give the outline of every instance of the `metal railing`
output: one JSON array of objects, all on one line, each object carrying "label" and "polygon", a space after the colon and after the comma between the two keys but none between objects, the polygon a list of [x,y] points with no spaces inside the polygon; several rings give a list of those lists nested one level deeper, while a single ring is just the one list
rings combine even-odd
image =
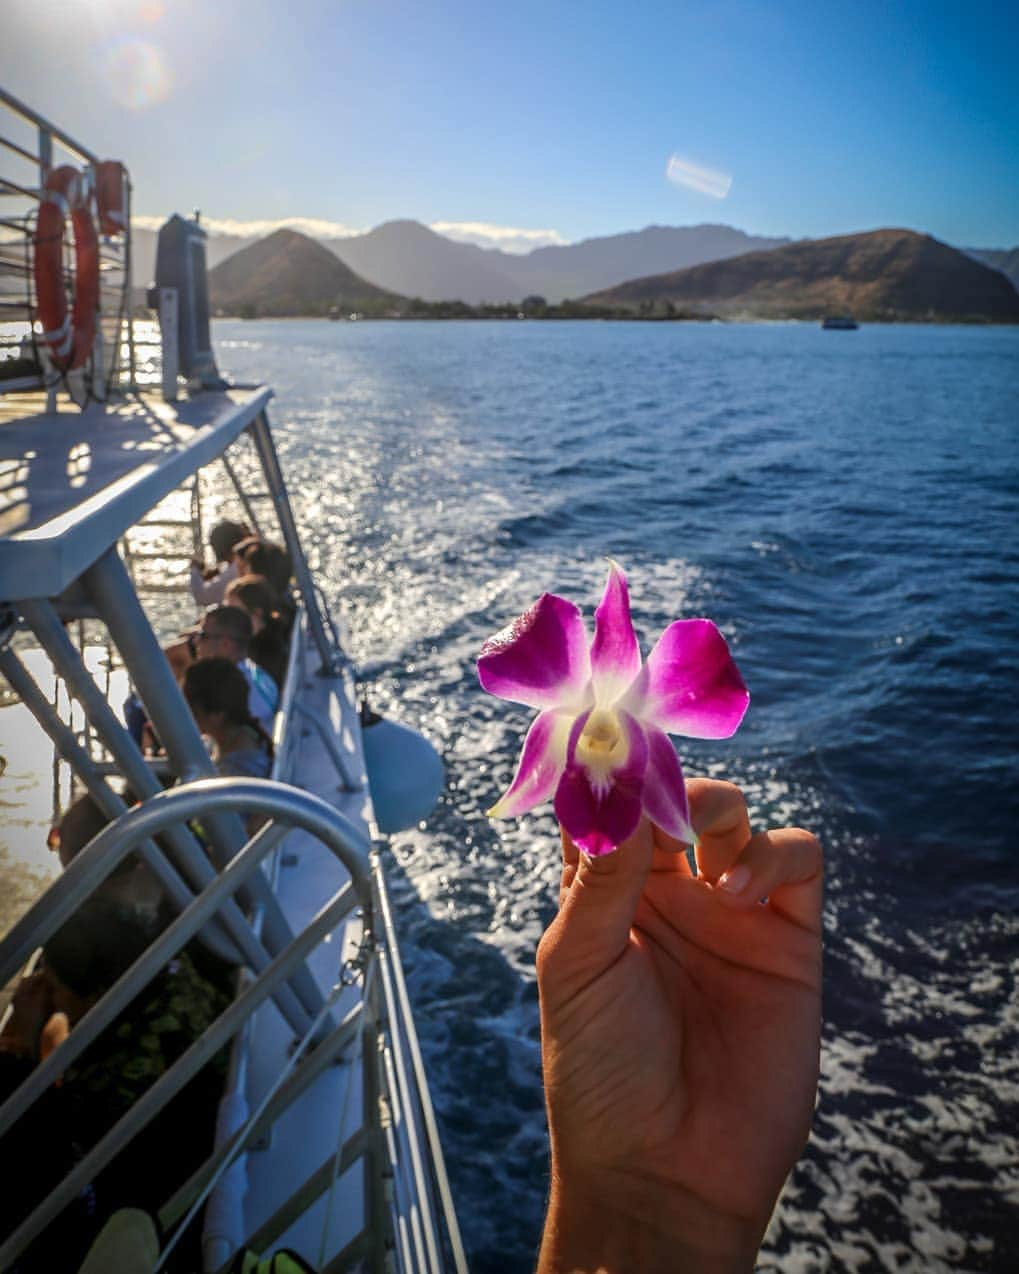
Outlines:
[{"label": "metal railing", "polygon": [[[135,353],[131,317],[132,270],[130,224],[130,181],[126,182],[126,228],[121,234],[107,235],[96,225],[99,250],[99,311],[93,355],[82,372],[63,375],[55,369],[40,338],[34,270],[34,249],[38,212],[47,176],[56,163],[68,162],[82,171],[90,189],[94,187],[98,156],[9,93],[0,88],[0,393],[64,386],[81,406],[91,398],[104,399],[110,391],[134,384]],[[65,229],[64,279],[73,278],[73,246]]]},{"label": "metal railing", "polygon": [[[386,1268],[387,1253],[395,1249],[402,1270],[431,1271],[465,1267],[402,979],[382,873],[364,834],[318,797],[270,780],[204,779],[158,795],[113,822],[74,859],[63,875],[0,944],[0,980],[14,973],[143,841],[154,842],[172,826],[225,811],[266,816],[269,820],[85,1015],[59,1047],[31,1073],[0,1108],[0,1138],[7,1132],[256,871],[289,828],[301,828],[331,850],[350,876],[305,927],[141,1097],[0,1245],[0,1268],[13,1261],[243,1027],[259,1007],[358,906],[362,910],[359,960],[348,964],[363,987],[360,1001],[322,1035],[309,1028],[299,1043],[301,1067],[291,1067],[255,1113],[168,1199],[160,1217],[173,1227],[223,1167],[290,1106],[343,1050],[360,1043],[362,1119],[333,1157],[313,1172],[246,1244],[259,1252],[269,1245],[359,1158],[363,1161],[364,1221],[360,1230],[326,1268],[340,1270],[363,1258],[375,1272]],[[415,1218],[411,1231],[395,1222],[401,1207]],[[387,1136],[380,1116],[384,1107],[391,1127]],[[320,1018],[327,1022],[330,997]]]}]

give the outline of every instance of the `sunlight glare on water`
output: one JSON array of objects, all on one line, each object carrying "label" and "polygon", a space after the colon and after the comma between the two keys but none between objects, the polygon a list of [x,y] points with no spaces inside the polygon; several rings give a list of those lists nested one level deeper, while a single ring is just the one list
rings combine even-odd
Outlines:
[{"label": "sunlight glare on water", "polygon": [[[395,838],[390,868],[408,974],[472,1269],[502,1273],[532,1269],[547,1180],[532,953],[552,910],[559,869],[555,825],[547,810],[493,825],[483,814],[509,780],[531,714],[480,694],[473,667],[481,643],[548,589],[578,601],[590,620],[610,553],[629,570],[636,625],[646,648],[671,618],[709,614],[725,631],[754,696],[744,729],[727,745],[682,741],[689,772],[734,778],[747,792],[753,824],[801,823],[821,834],[828,860],[826,1029],[816,1133],[783,1198],[761,1258],[761,1270],[1006,1270],[1019,1221],[1015,970],[1019,878],[1003,843],[1019,811],[1006,768],[1019,740],[992,687],[1016,682],[1017,563],[1013,545],[1019,507],[1014,405],[1019,373],[1016,332],[872,327],[845,339],[806,325],[228,323],[216,325],[222,364],[240,378],[273,382],[275,427],[291,487],[330,597],[344,610],[375,707],[423,730],[442,750],[450,782],[428,826]],[[954,800],[956,770],[967,773],[966,802]]]}]

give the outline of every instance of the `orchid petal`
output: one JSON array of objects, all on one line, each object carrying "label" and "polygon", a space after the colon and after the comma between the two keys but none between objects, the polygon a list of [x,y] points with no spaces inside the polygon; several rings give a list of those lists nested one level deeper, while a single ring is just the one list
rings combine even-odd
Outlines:
[{"label": "orchid petal", "polygon": [[595,633],[591,648],[592,674],[596,704],[607,706],[613,704],[630,685],[640,670],[641,662],[639,646],[631,620],[626,575],[615,562],[610,561],[610,569],[603,596],[595,614]]},{"label": "orchid petal", "polygon": [[597,856],[612,852],[636,829],[640,818],[645,775],[648,762],[648,745],[640,724],[627,713],[619,712],[617,716],[625,745],[625,753],[607,781],[593,780],[589,768],[577,760],[578,742],[593,713],[583,713],[574,723],[569,738],[567,763],[556,790],[554,806],[557,818],[577,846],[590,855]]},{"label": "orchid petal", "polygon": [[645,722],[669,732],[699,738],[728,738],[735,732],[747,710],[749,695],[723,636],[712,621],[704,618],[674,622],[666,629],[622,702],[622,706]]},{"label": "orchid petal", "polygon": [[515,775],[508,789],[488,812],[489,817],[513,817],[524,813],[547,800],[552,796],[566,763],[567,747],[573,716],[567,712],[545,711],[539,714],[532,723],[525,740]]},{"label": "orchid petal", "polygon": [[643,807],[650,820],[666,832],[687,844],[692,844],[694,840],[684,778],[679,758],[672,742],[664,732],[652,726],[644,726],[649,748],[649,759],[643,794]]},{"label": "orchid petal", "polygon": [[560,597],[545,592],[529,610],[484,644],[478,662],[478,675],[483,688],[495,696],[541,709],[570,705],[582,708],[590,677],[590,659],[585,628],[578,606]]}]

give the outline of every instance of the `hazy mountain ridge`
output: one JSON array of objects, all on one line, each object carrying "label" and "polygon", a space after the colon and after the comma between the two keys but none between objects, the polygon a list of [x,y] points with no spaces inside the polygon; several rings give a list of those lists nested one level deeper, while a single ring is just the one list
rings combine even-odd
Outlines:
[{"label": "hazy mountain ridge", "polygon": [[[384,289],[429,301],[457,299],[472,303],[518,301],[537,294],[552,303],[646,275],[782,245],[790,241],[751,235],[723,224],[676,227],[654,226],[563,246],[548,246],[520,255],[451,240],[412,220],[387,222],[365,234],[342,239],[318,240],[358,275]],[[133,234],[135,286],[145,287],[154,274],[156,232],[136,229]],[[259,240],[210,234],[205,245],[210,270]]]},{"label": "hazy mountain ridge", "polygon": [[[830,241],[774,239],[754,236],[724,225],[677,227],[650,226],[642,230],[585,240],[575,244],[547,246],[519,255],[452,241],[415,221],[394,221],[348,239],[313,240],[364,280],[386,291],[427,300],[461,299],[473,304],[496,300],[519,303],[524,297],[538,295],[553,303],[567,297],[587,297],[621,285],[755,253]],[[971,260],[981,261],[1019,284],[1019,249],[964,249]],[[135,285],[145,286],[152,279],[156,237],[153,231],[134,230]],[[210,233],[206,244],[210,270],[253,246],[258,240]]]},{"label": "hazy mountain ridge", "polygon": [[328,241],[324,244],[353,270],[384,288],[429,301],[460,300],[473,303],[519,299],[523,294],[504,268],[505,262],[513,260],[509,254],[449,240],[414,220],[387,222],[361,236]]},{"label": "hazy mountain ridge", "polygon": [[767,250],[787,244],[790,239],[754,236],[732,227],[718,224],[702,224],[688,227],[649,226],[641,230],[584,240],[575,244],[540,247],[525,256],[513,258],[514,277],[525,287],[525,293],[541,294],[551,301],[580,296],[642,276],[664,272],[760,250]]},{"label": "hazy mountain ridge", "polygon": [[327,314],[335,307],[354,309],[367,302],[381,303],[394,298],[392,294],[362,279],[323,245],[296,231],[281,228],[267,237],[238,251],[214,267],[209,274],[210,303],[214,309],[262,315]]},{"label": "hazy mountain ridge", "polygon": [[640,279],[584,297],[583,302],[599,306],[628,306],[636,313],[667,311],[670,306],[734,318],[815,319],[831,313],[848,313],[866,321],[980,321],[1019,322],[1019,295],[1005,274],[931,237],[904,229],[883,229],[866,233],[798,242],[779,248]]}]

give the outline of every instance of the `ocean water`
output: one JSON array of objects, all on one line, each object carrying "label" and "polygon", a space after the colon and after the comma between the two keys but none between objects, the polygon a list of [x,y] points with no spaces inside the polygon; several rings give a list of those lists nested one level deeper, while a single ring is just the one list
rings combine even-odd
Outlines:
[{"label": "ocean water", "polygon": [[1012,1270],[1019,1268],[1019,882],[1015,830],[1019,823],[1019,330],[900,326],[833,334],[805,325],[218,323],[219,362],[235,378],[265,379],[276,387],[275,430],[315,567],[352,633],[352,647],[376,707],[428,733],[448,765],[449,787],[426,828],[394,838],[390,867],[410,985],[472,1270],[503,1274],[531,1269],[543,1215],[547,1149],[540,1080],[533,951],[553,909],[559,850],[551,813],[493,824],[482,813],[510,778],[530,714],[482,695],[472,665],[482,641],[548,589],[594,608],[610,554],[625,565],[644,648],[673,617],[707,614],[724,629],[752,693],[751,713],[734,740],[681,746],[688,772],[728,776],[747,790],[755,825],[801,823],[821,836],[827,855],[825,1028],[821,1091],[811,1143],[784,1193],[760,1258],[763,1271]]},{"label": "ocean water", "polygon": [[478,1274],[520,1274],[532,1268],[543,1214],[547,1166],[533,954],[553,910],[559,868],[556,829],[549,811],[494,824],[483,813],[511,777],[530,713],[488,698],[478,689],[473,662],[484,639],[549,589],[594,610],[610,554],[628,569],[636,626],[646,649],[672,618],[708,614],[725,632],[753,696],[749,716],[732,741],[681,743],[687,772],[729,777],[746,789],[755,826],[797,822],[821,836],[827,859],[825,1025],[821,1090],[811,1142],[780,1201],[758,1268],[777,1272],[1019,1270],[1019,882],[1015,830],[1019,823],[1019,330],[897,326],[837,334],[809,325],[219,322],[213,330],[221,366],[231,377],[274,385],[273,427],[312,564],[344,625],[375,707],[426,732],[444,756],[449,786],[427,826],[394,838],[388,864],[412,998],[471,1267]]}]

